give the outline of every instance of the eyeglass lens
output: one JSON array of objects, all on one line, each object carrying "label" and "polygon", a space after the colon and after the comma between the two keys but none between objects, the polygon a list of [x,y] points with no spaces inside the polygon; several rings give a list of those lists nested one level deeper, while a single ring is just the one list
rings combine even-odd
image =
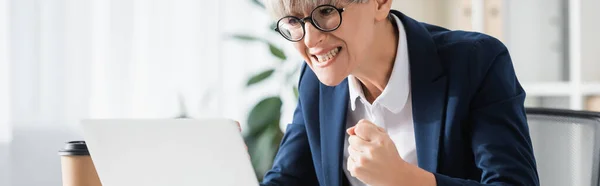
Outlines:
[{"label": "eyeglass lens", "polygon": [[[338,28],[341,22],[341,15],[337,8],[328,5],[326,6],[320,6],[314,9],[311,13],[311,20],[314,26],[318,29],[322,31],[332,31]],[[303,38],[305,32],[304,27],[302,22],[299,18],[291,16],[282,18],[278,22],[278,29],[281,34],[288,40],[297,41]]]}]

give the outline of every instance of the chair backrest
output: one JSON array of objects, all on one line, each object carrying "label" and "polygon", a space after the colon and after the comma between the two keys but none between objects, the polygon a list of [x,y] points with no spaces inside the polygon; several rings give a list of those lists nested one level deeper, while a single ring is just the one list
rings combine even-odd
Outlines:
[{"label": "chair backrest", "polygon": [[600,146],[600,113],[592,112],[551,109],[536,108],[529,108],[526,110],[540,181],[540,185],[547,186],[599,186]]}]

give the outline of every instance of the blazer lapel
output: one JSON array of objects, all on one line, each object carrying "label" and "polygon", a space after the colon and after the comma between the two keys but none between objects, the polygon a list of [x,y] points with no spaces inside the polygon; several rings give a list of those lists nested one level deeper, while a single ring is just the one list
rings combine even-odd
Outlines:
[{"label": "blazer lapel", "polygon": [[418,166],[433,173],[437,171],[438,155],[441,133],[442,129],[446,99],[446,88],[447,80],[445,76],[433,81],[413,80],[413,92],[412,96],[413,106],[413,115],[415,135],[415,139],[417,150]]},{"label": "blazer lapel", "polygon": [[348,104],[349,96],[347,81],[347,79],[338,85],[332,87],[321,84],[320,89],[320,100],[319,104],[320,115],[319,113],[320,120],[321,152],[322,152],[321,156],[324,173],[324,185],[342,185],[342,174],[341,170],[343,170],[342,164],[343,148],[345,132],[346,113]]},{"label": "blazer lapel", "polygon": [[445,114],[446,102],[447,80],[437,53],[436,46],[428,31],[422,24],[412,19],[397,11],[391,12],[397,15],[405,26],[410,64],[413,116],[418,163],[419,167],[431,172],[436,172],[438,164],[438,154],[440,147],[440,138]]}]

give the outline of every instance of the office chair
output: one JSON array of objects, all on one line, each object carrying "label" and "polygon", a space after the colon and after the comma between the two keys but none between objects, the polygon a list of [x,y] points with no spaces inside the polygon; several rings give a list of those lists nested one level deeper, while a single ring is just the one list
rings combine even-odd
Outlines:
[{"label": "office chair", "polygon": [[527,108],[526,111],[540,180],[540,185],[545,186],[600,186],[599,180],[600,152],[600,113],[592,112],[540,108]]}]

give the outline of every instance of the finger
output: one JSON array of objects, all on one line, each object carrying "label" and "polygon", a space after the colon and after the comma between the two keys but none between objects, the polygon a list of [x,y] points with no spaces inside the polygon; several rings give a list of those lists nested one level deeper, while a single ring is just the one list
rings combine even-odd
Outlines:
[{"label": "finger", "polygon": [[355,172],[355,165],[354,161],[350,156],[347,160],[347,167],[346,167],[349,172],[350,172],[351,176],[356,177]]},{"label": "finger", "polygon": [[356,135],[355,131],[355,127],[353,126],[351,127],[346,130],[347,134],[352,135]]},{"label": "finger", "polygon": [[365,140],[366,141],[370,141],[378,137],[381,132],[379,128],[374,124],[371,122],[367,120],[362,119],[355,125],[355,129],[354,130],[357,136]]},{"label": "finger", "polygon": [[235,121],[237,125],[240,132],[242,131],[241,126],[239,121]]},{"label": "finger", "polygon": [[351,146],[349,146],[347,150],[348,152],[348,158],[352,160],[356,163],[356,161],[360,159],[362,155],[362,152],[361,152],[357,150]]},{"label": "finger", "polygon": [[351,174],[352,176],[357,178],[361,175],[358,174],[362,174],[360,172],[360,170],[365,167],[361,167],[366,163],[367,158],[365,158],[363,154],[351,148],[349,148],[348,151],[349,154],[347,162],[348,170]]},{"label": "finger", "polygon": [[368,151],[370,147],[371,144],[367,141],[366,141],[355,135],[352,135],[348,137],[349,148],[350,147],[359,152],[361,152]]}]

